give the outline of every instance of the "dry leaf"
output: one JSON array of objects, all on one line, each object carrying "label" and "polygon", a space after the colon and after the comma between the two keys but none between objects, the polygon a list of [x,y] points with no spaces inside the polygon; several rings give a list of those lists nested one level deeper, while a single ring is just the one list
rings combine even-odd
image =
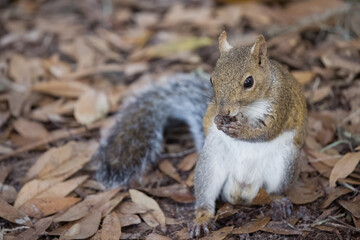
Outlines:
[{"label": "dry leaf", "polygon": [[65,239],[85,239],[90,237],[96,233],[99,227],[101,219],[101,212],[99,211],[93,211],[75,223],[67,230],[62,233],[60,238]]},{"label": "dry leaf", "polygon": [[110,200],[119,190],[119,188],[114,188],[116,189],[110,190],[110,191],[88,196],[81,202],[72,207],[66,211],[62,214],[57,216],[54,218],[54,222],[63,222],[74,221],[79,219],[95,211],[100,213],[100,219],[101,217],[101,210],[98,209],[102,207],[102,206]]},{"label": "dry leaf", "polygon": [[271,201],[271,199],[269,195],[266,191],[265,189],[261,188],[260,188],[258,193],[254,199],[253,198],[252,205],[258,205],[269,204]]},{"label": "dry leaf", "polygon": [[28,216],[32,217],[39,218],[53,214],[68,208],[72,206],[76,203],[81,200],[80,198],[76,198],[68,197],[70,198],[56,197],[52,197],[50,198],[34,198],[28,201],[20,207],[20,210],[27,214]]},{"label": "dry leaf", "polygon": [[179,170],[184,171],[188,171],[192,169],[195,165],[199,157],[199,154],[197,153],[193,153],[187,156],[180,162],[178,166],[177,166]]},{"label": "dry leaf", "polygon": [[112,212],[104,218],[102,225],[101,236],[101,240],[119,240],[121,235],[121,228],[120,221],[116,213],[114,212]]},{"label": "dry leaf", "polygon": [[338,188],[333,188],[327,196],[325,200],[324,201],[321,206],[322,208],[326,208],[335,200],[341,196],[342,196],[348,193],[353,192],[349,189],[344,187],[336,187]]},{"label": "dry leaf", "polygon": [[124,193],[119,193],[108,202],[107,206],[102,212],[102,217],[106,216],[106,215],[110,214],[111,211],[121,203],[124,198],[128,196],[128,193],[126,192]]},{"label": "dry leaf", "polygon": [[14,223],[21,225],[28,225],[28,226],[32,225],[30,218],[25,214],[12,206],[2,199],[0,197],[0,217]]},{"label": "dry leaf", "polygon": [[336,186],[336,182],[339,178],[343,178],[347,177],[350,173],[352,173],[355,168],[359,162],[360,160],[360,152],[356,152],[352,153],[351,152],[346,154],[337,162],[332,170],[330,175],[329,182],[330,187],[334,187]]},{"label": "dry leaf", "polygon": [[234,209],[234,206],[228,203],[224,204],[217,212],[215,217],[215,221],[216,221],[220,219],[228,217],[235,214],[239,211],[238,209]]},{"label": "dry leaf", "polygon": [[201,238],[203,240],[220,240],[225,239],[227,235],[228,235],[233,232],[232,231],[234,227],[235,226],[227,226],[229,227],[224,227],[214,232],[209,236]]},{"label": "dry leaf", "polygon": [[324,99],[332,93],[332,90],[330,86],[323,86],[313,92],[313,96],[310,101],[311,103],[315,103],[319,102]]},{"label": "dry leaf", "polygon": [[33,240],[39,239],[39,236],[45,233],[46,229],[51,225],[53,218],[54,217],[49,217],[41,219],[35,223],[33,227],[30,228],[18,235],[16,239],[21,240],[30,240],[35,239]]},{"label": "dry leaf", "polygon": [[305,85],[309,83],[314,78],[315,74],[315,72],[309,71],[291,71],[292,74],[301,85]]},{"label": "dry leaf", "polygon": [[261,231],[264,231],[273,233],[281,235],[302,235],[303,233],[299,230],[290,227],[286,222],[282,221],[270,221],[265,227],[261,228]]},{"label": "dry leaf", "polygon": [[123,227],[131,225],[135,225],[141,223],[141,220],[139,216],[137,215],[131,214],[127,214],[117,213],[118,216],[120,221],[121,226]]},{"label": "dry leaf", "polygon": [[130,189],[129,191],[132,201],[136,203],[144,206],[153,211],[150,213],[146,213],[141,215],[145,222],[149,224],[149,226],[150,226],[154,227],[154,223],[150,221],[146,222],[145,218],[152,215],[155,219],[160,225],[165,226],[166,224],[165,216],[161,209],[160,208],[157,202],[143,193],[134,189]]},{"label": "dry leaf", "polygon": [[176,169],[168,160],[163,160],[159,165],[159,169],[164,173],[175,180],[180,183],[182,183],[182,181],[179,174]]},{"label": "dry leaf", "polygon": [[124,202],[119,206],[118,211],[122,213],[123,214],[136,214],[149,212],[149,209],[146,207],[140,204],[138,204],[134,202]]},{"label": "dry leaf", "polygon": [[270,220],[270,218],[268,217],[263,217],[263,218],[255,220],[245,224],[244,225],[234,229],[232,233],[234,234],[238,234],[251,233],[258,231],[267,225]]},{"label": "dry leaf", "polygon": [[179,184],[174,184],[168,186],[153,188],[149,189],[151,188],[142,189],[145,191],[155,196],[162,197],[169,197],[175,201],[177,202],[184,203],[190,203],[195,201],[195,197],[194,196],[189,189],[189,188],[183,185]]},{"label": "dry leaf", "polygon": [[291,188],[286,191],[286,196],[290,198],[291,202],[294,204],[304,204],[308,203],[313,202],[320,197],[323,196],[323,192],[318,189],[319,186],[315,185],[306,185],[299,181],[297,182],[291,186]]},{"label": "dry leaf", "polygon": [[90,88],[88,85],[75,81],[67,81],[53,80],[51,81],[38,83],[32,86],[32,90],[35,91],[59,97],[63,97],[74,98],[79,97],[84,93],[90,90]]},{"label": "dry leaf", "polygon": [[17,195],[17,191],[16,190],[13,186],[9,185],[7,185],[0,183],[0,197],[4,200],[9,203],[13,203],[16,199]]},{"label": "dry leaf", "polygon": [[338,201],[340,205],[353,214],[356,218],[360,218],[360,195],[357,195],[357,196],[350,200],[349,201],[345,200],[340,200]]},{"label": "dry leaf", "polygon": [[14,127],[19,134],[24,137],[27,138],[36,140],[37,139],[42,139],[46,138],[49,134],[45,127],[41,124],[37,122],[27,120],[27,119],[22,118],[18,118],[14,123]]},{"label": "dry leaf", "polygon": [[110,106],[108,100],[106,96],[103,92],[98,92],[94,90],[90,90],[81,95],[78,101],[76,102],[74,110],[74,114],[75,118],[79,123],[84,124],[89,124],[94,122],[102,118],[109,112]]},{"label": "dry leaf", "polygon": [[145,237],[145,240],[171,240],[171,239],[165,236],[160,235],[155,233],[152,233],[148,235]]}]

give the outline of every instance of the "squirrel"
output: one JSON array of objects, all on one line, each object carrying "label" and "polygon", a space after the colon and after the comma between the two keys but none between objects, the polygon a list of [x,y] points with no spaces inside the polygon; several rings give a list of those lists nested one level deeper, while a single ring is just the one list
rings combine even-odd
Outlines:
[{"label": "squirrel", "polygon": [[191,236],[198,236],[209,231],[209,226],[215,214],[215,202],[218,197],[233,204],[250,204],[257,194],[260,188],[264,188],[269,194],[284,192],[298,176],[300,151],[305,141],[306,134],[307,114],[306,101],[300,85],[287,69],[277,62],[268,58],[265,38],[261,34],[252,46],[232,47],[227,40],[227,35],[224,30],[219,37],[220,56],[209,80],[189,74],[179,75],[161,87],[157,85],[140,95],[120,112],[119,120],[110,131],[110,135],[102,141],[94,158],[100,162],[100,168],[97,172],[97,179],[109,186],[125,184],[133,177],[141,174],[148,162],[155,162],[161,152],[164,129],[169,119],[173,118],[182,120],[189,125],[197,149],[200,153],[195,169],[195,176],[196,218],[190,228]]}]

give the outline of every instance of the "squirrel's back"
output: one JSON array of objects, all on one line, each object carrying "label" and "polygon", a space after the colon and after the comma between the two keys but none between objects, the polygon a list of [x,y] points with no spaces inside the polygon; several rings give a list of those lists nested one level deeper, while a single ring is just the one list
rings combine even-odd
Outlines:
[{"label": "squirrel's back", "polygon": [[96,174],[96,178],[108,187],[125,184],[130,180],[132,176],[139,176],[141,171],[144,170],[147,163],[156,161],[161,153],[162,147],[164,129],[170,119],[177,119],[185,122],[189,127],[194,139],[196,148],[200,151],[204,141],[204,136],[202,122],[208,103],[211,99],[212,91],[208,76],[202,76],[194,74],[179,74],[171,77],[165,84],[154,84],[146,91],[136,96],[133,101],[128,102],[124,109],[119,112],[117,123],[110,129],[109,134],[106,138],[102,140],[97,153],[93,156],[93,160],[99,162],[99,169]]}]

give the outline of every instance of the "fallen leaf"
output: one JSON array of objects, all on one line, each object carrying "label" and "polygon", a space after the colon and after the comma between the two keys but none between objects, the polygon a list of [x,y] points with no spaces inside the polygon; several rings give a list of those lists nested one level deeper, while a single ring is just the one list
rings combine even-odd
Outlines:
[{"label": "fallen leaf", "polygon": [[188,171],[192,169],[195,165],[199,157],[199,154],[197,153],[192,153],[184,158],[177,166],[179,170],[184,171]]},{"label": "fallen leaf", "polygon": [[134,202],[124,202],[119,206],[118,211],[122,213],[123,214],[136,214],[149,212],[149,209],[146,207],[140,204],[138,204]]},{"label": "fallen leaf", "polygon": [[82,124],[90,124],[102,118],[109,112],[110,106],[108,100],[106,96],[103,92],[98,92],[94,90],[90,90],[81,95],[75,105],[74,112],[75,119]]},{"label": "fallen leaf", "polygon": [[313,202],[317,199],[323,196],[323,192],[318,189],[318,185],[308,185],[310,184],[305,185],[305,184],[299,181],[298,181],[289,188],[286,192],[286,196],[290,198],[291,202],[294,204],[304,204],[308,203]]},{"label": "fallen leaf", "polygon": [[8,203],[2,199],[0,197],[0,217],[5,219],[11,222],[21,225],[26,225],[31,226],[32,224],[30,218],[24,213],[15,208]]},{"label": "fallen leaf", "polygon": [[111,190],[110,191],[88,196],[81,202],[75,205],[66,211],[62,214],[57,216],[54,218],[54,222],[65,222],[74,221],[79,219],[95,211],[96,212],[100,212],[100,217],[101,219],[101,211],[97,208],[99,208],[106,203],[121,189],[117,188],[116,188]]},{"label": "fallen leaf", "polygon": [[271,201],[271,199],[269,195],[266,191],[265,189],[261,188],[260,188],[258,193],[254,199],[253,198],[252,205],[258,205],[269,204]]},{"label": "fallen leaf", "polygon": [[93,211],[75,223],[67,230],[62,233],[60,237],[62,239],[85,239],[90,237],[96,233],[99,227],[101,219],[101,211]]},{"label": "fallen leaf", "polygon": [[360,218],[360,195],[357,195],[357,196],[350,200],[340,200],[338,201],[340,205],[353,214],[356,218]]},{"label": "fallen leaf", "polygon": [[321,206],[322,208],[326,208],[335,200],[341,196],[342,196],[348,193],[353,192],[349,189],[344,187],[336,187],[338,188],[333,188],[329,193],[324,201]]},{"label": "fallen leaf", "polygon": [[245,234],[252,233],[258,231],[267,225],[270,220],[270,218],[268,217],[264,217],[247,223],[239,227],[234,229],[232,232],[232,234],[242,234],[247,233]]},{"label": "fallen leaf", "polygon": [[295,78],[301,85],[305,85],[309,83],[315,76],[315,72],[309,71],[291,71],[291,73]]},{"label": "fallen leaf", "polygon": [[281,235],[301,235],[304,233],[301,231],[290,227],[286,222],[280,221],[269,221],[266,226],[260,229],[262,231],[269,232]]},{"label": "fallen leaf", "polygon": [[16,190],[13,186],[0,183],[0,197],[4,200],[9,203],[13,203],[16,199],[17,195],[17,191]]},{"label": "fallen leaf", "polygon": [[116,213],[114,212],[113,212],[108,215],[106,215],[104,219],[102,224],[101,235],[101,240],[119,240],[121,235],[121,228],[120,221]]},{"label": "fallen leaf", "polygon": [[201,238],[203,240],[220,240],[225,239],[227,235],[228,235],[233,232],[232,231],[234,227],[235,226],[227,226],[229,227],[224,227],[216,231],[215,231],[209,236]]},{"label": "fallen leaf", "polygon": [[164,160],[159,164],[159,168],[162,172],[175,180],[180,183],[182,183],[182,181],[179,174],[176,169],[168,160]]},{"label": "fallen leaf", "polygon": [[160,208],[157,202],[143,193],[134,189],[130,189],[129,191],[132,201],[138,204],[140,204],[153,211],[150,213],[145,213],[141,215],[145,222],[149,224],[149,226],[154,227],[154,223],[150,221],[146,221],[145,219],[149,216],[154,216],[155,219],[160,225],[165,226],[166,224],[165,216],[161,209]]},{"label": "fallen leaf", "polygon": [[332,93],[332,90],[330,86],[323,86],[314,91],[313,94],[312,98],[310,100],[311,103],[315,103],[319,102],[324,99]]},{"label": "fallen leaf", "polygon": [[360,160],[360,152],[356,152],[352,153],[350,152],[346,154],[335,164],[335,165],[331,172],[329,180],[329,184],[331,188],[336,186],[336,182],[339,178],[343,178],[347,177],[350,173],[352,173],[355,168],[356,167]]},{"label": "fallen leaf", "polygon": [[53,218],[54,217],[49,217],[41,219],[34,224],[33,227],[30,228],[18,235],[16,239],[21,240],[33,240],[39,239],[39,236],[45,233],[46,229],[51,225]]},{"label": "fallen leaf", "polygon": [[72,206],[76,203],[82,199],[78,198],[75,198],[71,197],[67,198],[61,197],[52,197],[50,198],[34,198],[28,201],[20,207],[20,210],[27,214],[28,216],[32,217],[39,218],[53,214],[68,208]]},{"label": "fallen leaf", "polygon": [[90,90],[91,88],[87,85],[79,82],[73,81],[69,81],[51,80],[53,81],[41,82],[36,84],[32,86],[32,90],[35,91],[59,97],[75,98],[79,97],[84,93]]},{"label": "fallen leaf", "polygon": [[177,202],[184,203],[190,203],[195,201],[195,197],[194,196],[189,189],[189,188],[183,185],[179,184],[175,184],[167,186],[154,188],[147,188],[142,190],[146,191],[152,195],[160,197],[169,197],[175,201]]},{"label": "fallen leaf", "polygon": [[26,138],[37,140],[46,138],[49,134],[45,127],[41,124],[37,122],[32,121],[22,118],[18,118],[18,119],[14,121],[13,125],[17,132],[22,136]]},{"label": "fallen leaf", "polygon": [[237,213],[239,210],[234,208],[234,206],[228,203],[226,203],[218,210],[215,217],[215,221],[219,220],[220,219],[228,217]]},{"label": "fallen leaf", "polygon": [[154,233],[152,233],[148,235],[145,237],[145,240],[171,240],[171,239],[165,236]]},{"label": "fallen leaf", "polygon": [[106,216],[106,215],[110,214],[111,211],[121,203],[124,198],[128,196],[128,193],[126,192],[124,193],[119,193],[108,202],[108,206],[102,211],[102,217]]},{"label": "fallen leaf", "polygon": [[139,216],[134,214],[127,214],[117,213],[118,216],[120,221],[121,226],[124,227],[132,225],[135,225],[141,223],[141,220]]}]

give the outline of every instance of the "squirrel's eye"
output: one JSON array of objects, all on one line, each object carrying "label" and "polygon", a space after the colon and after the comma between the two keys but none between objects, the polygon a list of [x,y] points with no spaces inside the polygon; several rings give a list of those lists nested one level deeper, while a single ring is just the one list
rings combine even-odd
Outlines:
[{"label": "squirrel's eye", "polygon": [[210,79],[210,82],[213,87],[213,82],[211,77]]},{"label": "squirrel's eye", "polygon": [[244,82],[244,88],[247,89],[252,87],[254,83],[253,77],[251,76],[250,76],[246,78]]}]

